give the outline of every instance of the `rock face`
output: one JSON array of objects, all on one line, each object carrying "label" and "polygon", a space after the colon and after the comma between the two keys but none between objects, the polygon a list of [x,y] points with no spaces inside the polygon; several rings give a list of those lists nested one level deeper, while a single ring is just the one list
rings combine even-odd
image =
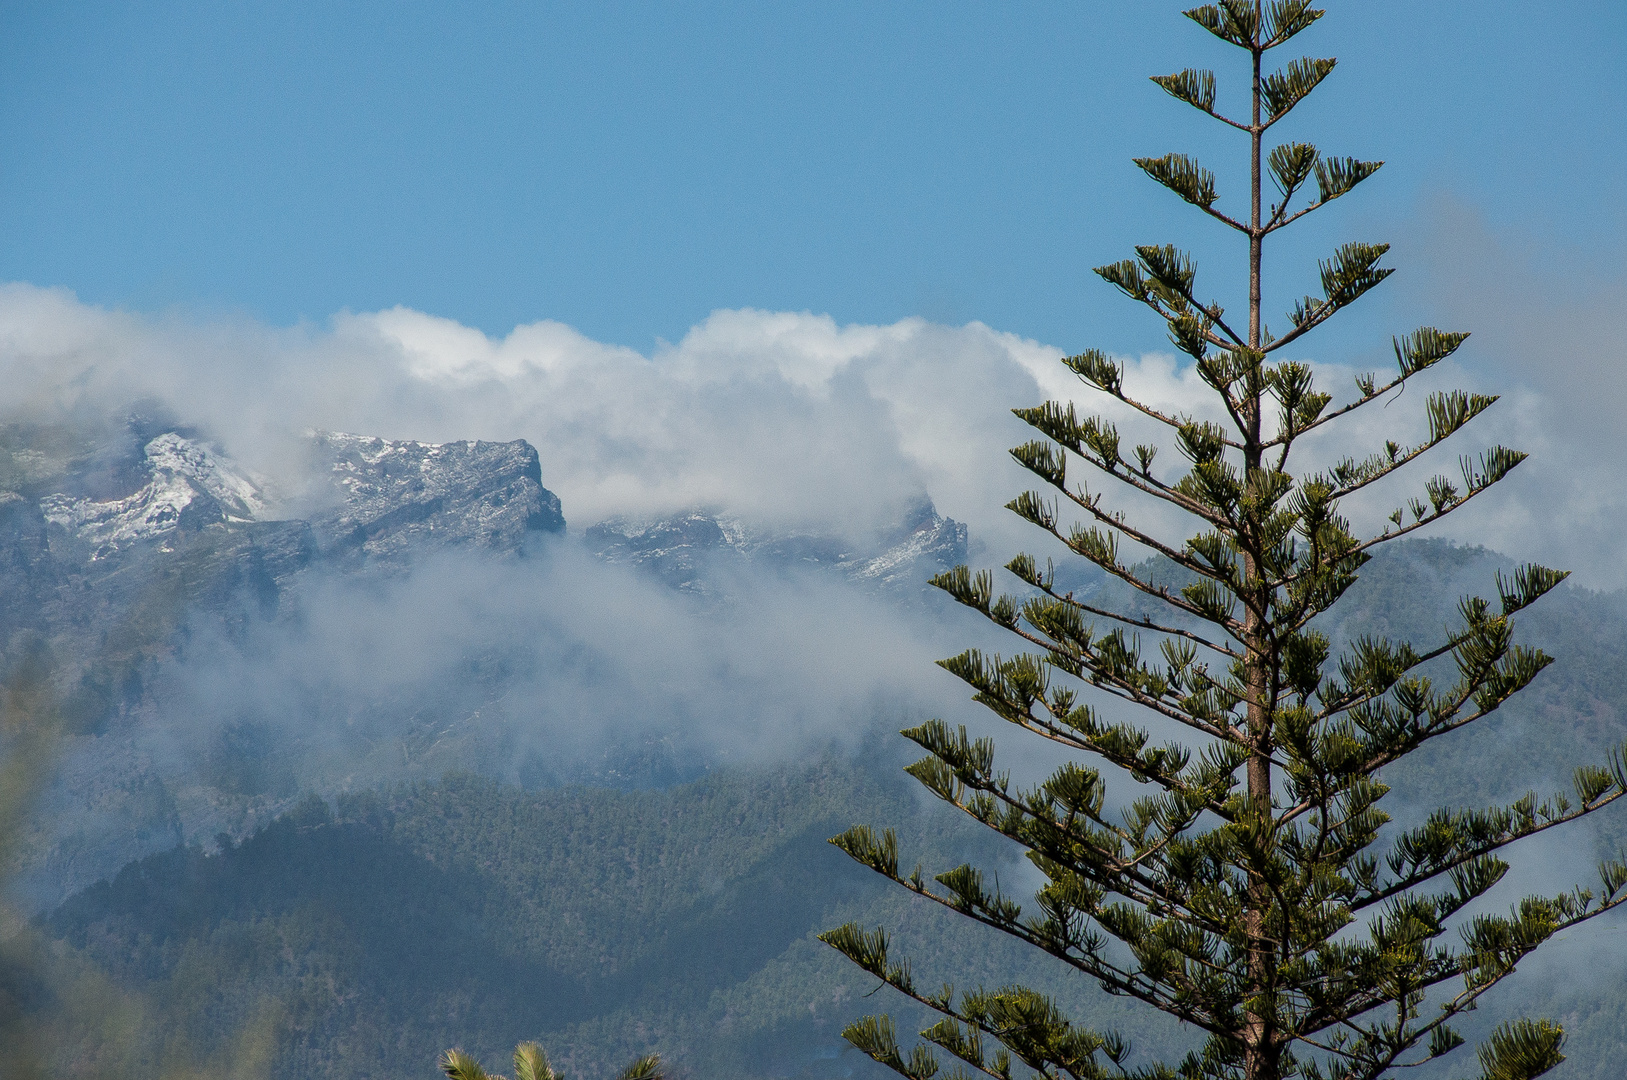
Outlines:
[{"label": "rock face", "polygon": [[46,643],[57,671],[78,673],[77,681],[63,687],[63,707],[72,730],[92,732],[137,691],[141,667],[166,649],[191,612],[203,612],[226,628],[274,613],[283,584],[310,564],[315,550],[307,522],[268,520],[261,483],[187,433],[132,420],[121,429],[84,434],[10,429],[0,431],[0,467],[7,490],[0,491],[0,664],[15,664],[27,650]]},{"label": "rock face", "polygon": [[965,524],[940,516],[929,500],[922,500],[885,540],[880,552],[846,561],[841,568],[854,582],[881,588],[897,588],[920,585],[936,573],[964,562],[967,558],[968,532]]},{"label": "rock face", "polygon": [[562,533],[565,527],[559,499],[542,486],[538,452],[528,442],[454,442],[439,444],[397,441],[338,433],[318,433],[313,440],[341,499],[336,507],[311,519],[323,547],[338,554],[376,559],[401,558],[413,550],[450,546],[469,546],[504,552],[518,551],[531,533]]},{"label": "rock face", "polygon": [[828,535],[755,529],[738,520],[700,509],[651,519],[618,517],[593,525],[584,532],[586,544],[604,561],[638,566],[681,591],[708,595],[714,589],[708,574],[733,562],[783,570],[825,569],[871,591],[912,592],[922,588],[933,574],[966,560],[968,538],[966,525],[939,516],[929,499],[910,508],[898,526],[861,545]]},{"label": "rock face", "polygon": [[101,500],[58,492],[44,496],[39,504],[43,518],[88,547],[92,561],[105,559],[128,547],[180,529],[194,531],[211,525],[253,521],[263,516],[266,507],[260,485],[202,445],[176,432],[165,432],[142,446],[142,465],[148,480],[138,489],[125,497]]},{"label": "rock face", "polygon": [[[313,531],[320,556],[355,561],[400,559],[410,552],[445,546],[467,546],[503,553],[518,551],[530,534],[565,530],[559,499],[542,486],[539,456],[526,441],[429,444],[332,433],[313,435],[313,449],[332,486],[332,498],[307,521],[279,521],[269,515],[264,480],[249,475],[199,441],[178,431],[166,431],[143,443],[138,458],[120,463],[119,473],[129,493],[52,491],[37,499],[38,514],[54,539],[56,555],[70,563],[108,563],[147,547],[176,552],[207,530],[235,533],[274,523]],[[13,491],[0,495],[1,510],[28,500]],[[64,488],[84,487],[77,476],[62,476]]]},{"label": "rock face", "polygon": [[72,728],[93,733],[140,695],[142,672],[175,649],[177,636],[206,623],[231,634],[247,620],[275,617],[284,594],[304,572],[324,565],[341,570],[403,566],[414,553],[455,546],[497,555],[514,555],[535,534],[564,531],[559,500],[542,486],[538,453],[525,441],[429,444],[330,434],[313,437],[312,448],[332,488],[321,512],[308,519],[277,518],[264,480],[243,470],[187,430],[132,418],[126,425],[72,437],[46,430],[0,429],[0,488],[0,542],[0,667],[18,662],[23,630],[50,644],[57,668],[83,672],[64,692]]},{"label": "rock face", "polygon": [[738,535],[732,544],[730,535],[716,516],[702,511],[692,512],[647,520],[630,517],[615,517],[589,527],[583,536],[588,546],[604,562],[636,566],[658,577],[673,587],[688,592],[703,592],[707,559],[719,551],[737,552],[740,548]]}]

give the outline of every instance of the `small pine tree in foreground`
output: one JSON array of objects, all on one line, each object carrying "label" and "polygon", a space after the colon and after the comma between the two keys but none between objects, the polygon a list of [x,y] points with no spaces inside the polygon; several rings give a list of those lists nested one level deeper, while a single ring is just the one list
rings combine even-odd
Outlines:
[{"label": "small pine tree in foreground", "polygon": [[[562,1075],[553,1069],[540,1045],[534,1041],[517,1044],[513,1057],[515,1080],[563,1080]],[[440,1069],[452,1080],[507,1080],[501,1076],[494,1076],[486,1072],[476,1059],[460,1050],[452,1049],[445,1052],[440,1061]],[[636,1060],[621,1073],[617,1080],[664,1080],[658,1056],[651,1054]]]},{"label": "small pine tree in foreground", "polygon": [[[895,835],[857,826],[831,842],[905,888],[1054,956],[1107,989],[1167,1013],[1207,1036],[1184,1060],[1131,1066],[1121,1037],[1074,1024],[1046,996],[1018,985],[964,992],[918,986],[882,931],[850,924],[821,936],[865,970],[944,1017],[906,1052],[887,1017],[864,1017],[844,1033],[858,1049],[913,1080],[978,1072],[1006,1080],[1028,1068],[1046,1077],[1208,1080],[1374,1080],[1450,1053],[1464,1042],[1453,1024],[1540,943],[1627,900],[1627,865],[1603,864],[1601,885],[1521,900],[1506,914],[1470,908],[1505,876],[1507,845],[1596,811],[1627,794],[1623,758],[1575,770],[1573,793],[1480,810],[1440,809],[1412,828],[1386,829],[1384,768],[1494,712],[1551,661],[1513,640],[1511,618],[1557,586],[1566,575],[1533,564],[1495,581],[1496,598],[1465,597],[1438,640],[1415,644],[1364,636],[1337,653],[1315,620],[1340,600],[1375,547],[1435,524],[1504,478],[1525,456],[1500,446],[1461,460],[1460,477],[1434,476],[1372,531],[1360,532],[1340,513],[1341,500],[1382,481],[1455,434],[1496,400],[1476,393],[1435,393],[1426,398],[1427,437],[1356,449],[1329,467],[1290,470],[1290,455],[1308,437],[1392,394],[1451,355],[1468,335],[1425,328],[1395,341],[1392,374],[1360,376],[1343,402],[1317,388],[1311,366],[1279,355],[1386,279],[1385,244],[1348,243],[1319,266],[1322,295],[1295,302],[1279,337],[1262,320],[1263,245],[1269,236],[1350,192],[1381,163],[1329,157],[1304,142],[1265,147],[1266,134],[1333,71],[1333,59],[1298,59],[1272,72],[1263,60],[1322,16],[1304,0],[1220,0],[1185,15],[1250,58],[1250,113],[1240,120],[1221,114],[1213,72],[1189,70],[1153,80],[1172,96],[1240,132],[1253,147],[1248,206],[1236,216],[1219,208],[1214,174],[1183,154],[1136,161],[1150,177],[1248,241],[1246,325],[1201,297],[1192,260],[1174,247],[1147,246],[1096,273],[1159,316],[1212,395],[1221,424],[1163,412],[1126,391],[1121,366],[1095,350],[1062,361],[1089,387],[1161,426],[1184,462],[1175,471],[1155,468],[1156,444],[1126,449],[1114,424],[1057,401],[1015,412],[1043,436],[1011,452],[1042,483],[1008,507],[1146,600],[1114,610],[1060,590],[1049,567],[1022,553],[1005,566],[1029,591],[997,597],[991,575],[958,567],[933,583],[1025,642],[1009,659],[970,651],[943,662],[995,715],[1058,746],[1066,762],[1034,789],[1018,788],[994,768],[992,743],[933,721],[903,733],[928,753],[908,770],[935,795],[1021,846],[1047,881],[1025,908],[970,864],[933,876],[901,871]],[[1559,1026],[1523,1018],[1500,1025],[1478,1052],[1483,1080],[1530,1080],[1562,1061]],[[1196,522],[1190,539],[1173,543],[1068,475],[1080,461],[1103,487],[1163,502]],[[1130,703],[1189,731],[1188,742],[1155,742],[1146,728],[1106,718],[1084,699],[1087,691]],[[1109,810],[1109,777],[1141,784],[1144,797]],[[1124,555],[1132,544],[1155,559],[1134,565]]]}]

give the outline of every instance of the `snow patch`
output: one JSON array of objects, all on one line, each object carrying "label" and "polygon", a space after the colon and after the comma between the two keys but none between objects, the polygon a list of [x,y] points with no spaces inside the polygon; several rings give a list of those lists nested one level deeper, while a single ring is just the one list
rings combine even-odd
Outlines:
[{"label": "snow patch", "polygon": [[144,453],[156,477],[162,473],[186,478],[221,503],[228,520],[246,521],[257,520],[264,514],[266,506],[260,485],[233,468],[229,464],[200,444],[172,432],[158,436],[146,445]]},{"label": "snow patch", "polygon": [[254,521],[264,513],[266,504],[260,485],[204,446],[171,431],[154,438],[142,449],[151,480],[134,494],[115,500],[92,500],[58,493],[42,498],[40,506],[45,519],[68,530],[93,547],[93,561],[134,543],[152,539],[178,528],[187,516],[200,523]]}]

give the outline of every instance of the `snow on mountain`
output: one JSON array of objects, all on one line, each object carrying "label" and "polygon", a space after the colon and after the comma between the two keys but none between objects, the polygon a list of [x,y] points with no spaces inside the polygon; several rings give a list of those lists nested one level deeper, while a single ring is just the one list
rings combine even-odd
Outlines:
[{"label": "snow on mountain", "polygon": [[202,445],[172,431],[154,438],[144,448],[145,455],[155,471],[188,478],[221,504],[230,520],[257,520],[265,513],[266,505],[262,483],[236,470],[231,464]]},{"label": "snow on mountain", "polygon": [[947,569],[963,561],[967,554],[968,533],[966,524],[934,515],[931,520],[922,522],[905,537],[873,557],[849,561],[843,568],[855,582],[888,586],[907,584],[918,585],[923,577],[936,570]]},{"label": "snow on mountain", "polygon": [[758,528],[738,519],[697,509],[661,518],[614,517],[587,528],[583,538],[601,560],[638,566],[682,591],[703,594],[712,592],[707,566],[720,555],[783,568],[826,568],[867,589],[919,589],[935,573],[965,560],[969,535],[965,524],[939,516],[928,499],[909,509],[897,527],[865,544],[829,535]]},{"label": "snow on mountain", "polygon": [[516,551],[532,533],[564,531],[565,524],[559,498],[542,486],[538,451],[523,439],[510,442],[467,441],[428,443],[328,432],[312,432],[312,441],[340,500],[337,504],[313,516],[312,525],[333,549],[353,550],[368,558],[396,558],[422,546],[471,545],[497,551]]},{"label": "snow on mountain", "polygon": [[267,507],[260,484],[200,443],[171,431],[150,440],[142,449],[149,481],[131,495],[111,500],[79,498],[60,493],[45,496],[39,504],[46,521],[64,528],[91,546],[93,560],[101,559],[133,543],[156,538],[181,527],[196,528],[219,522],[244,522],[258,520]]}]

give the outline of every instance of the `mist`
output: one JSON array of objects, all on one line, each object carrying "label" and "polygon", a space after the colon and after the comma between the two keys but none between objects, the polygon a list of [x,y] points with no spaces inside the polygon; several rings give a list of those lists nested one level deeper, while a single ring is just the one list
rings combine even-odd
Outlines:
[{"label": "mist", "polygon": [[381,578],[327,573],[303,587],[276,621],[253,624],[236,640],[217,633],[193,639],[160,675],[171,711],[164,723],[183,755],[201,742],[190,734],[240,722],[298,735],[319,775],[324,754],[332,753],[352,769],[357,752],[379,755],[378,772],[409,774],[463,759],[515,781],[571,782],[630,767],[617,756],[650,745],[674,748],[671,775],[724,763],[759,763],[829,743],[850,746],[876,713],[943,696],[931,661],[945,644],[928,619],[912,619],[893,605],[819,577],[737,566],[716,569],[726,596],[704,599],[675,591],[633,568],[600,562],[570,537],[547,539],[523,562],[442,555],[415,566],[411,574]]},{"label": "mist", "polygon": [[[0,289],[0,411],[37,421],[116,417],[136,402],[157,403],[262,480],[272,516],[299,517],[317,494],[305,433],[319,429],[424,441],[528,439],[539,451],[542,483],[560,497],[570,533],[515,561],[442,554],[394,574],[309,573],[275,616],[228,631],[201,620],[149,680],[148,702],[111,735],[81,742],[67,760],[69,777],[124,758],[172,787],[150,845],[253,829],[308,788],[332,791],[469,767],[518,783],[666,784],[724,764],[790,760],[908,718],[936,715],[980,727],[988,722],[933,660],[989,640],[967,613],[871,596],[842,579],[735,561],[706,568],[724,596],[700,603],[631,568],[596,561],[578,541],[587,526],[621,514],[648,518],[701,506],[762,528],[865,540],[885,532],[923,498],[970,529],[973,565],[999,566],[1017,549],[1060,558],[1064,551],[1002,508],[1032,481],[1005,452],[1033,434],[1009,409],[1056,398],[1119,422],[1126,445],[1160,440],[1150,421],[1086,388],[1057,361],[1065,350],[971,323],[955,328],[912,318],[887,326],[846,325],[806,312],[721,311],[647,355],[544,320],[495,338],[451,320],[400,307],[278,329],[240,318],[142,315],[87,306],[65,291],[14,284]],[[1579,462],[1600,466],[1602,414],[1581,410],[1569,426],[1554,422],[1566,384],[1476,353],[1478,340],[1421,382],[1307,441],[1289,467],[1306,470],[1424,436],[1424,395],[1436,389],[1502,390],[1500,405],[1393,485],[1379,485],[1346,502],[1356,526],[1373,530],[1433,472],[1457,473],[1456,456],[1499,442],[1538,451],[1511,479],[1427,533],[1567,566],[1595,589],[1627,582],[1608,529],[1623,507],[1560,473]],[[1192,367],[1155,352],[1123,358],[1126,390],[1164,412],[1221,420]],[[1106,498],[1178,543],[1188,526],[1165,506],[1109,490]],[[1325,387],[1347,401],[1358,369],[1308,357]],[[88,835],[129,823],[64,815]],[[1021,774],[1029,771],[1020,739],[1002,741]]]}]

